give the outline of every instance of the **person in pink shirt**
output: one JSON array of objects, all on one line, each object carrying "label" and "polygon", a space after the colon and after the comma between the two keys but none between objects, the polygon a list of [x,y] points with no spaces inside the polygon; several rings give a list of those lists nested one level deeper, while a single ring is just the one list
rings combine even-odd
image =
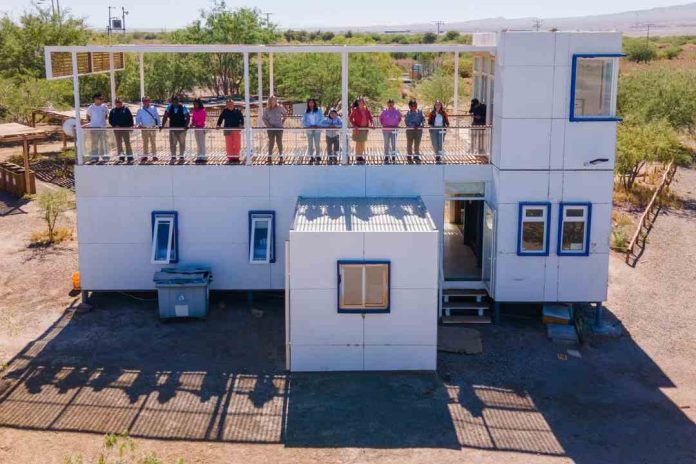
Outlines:
[{"label": "person in pink shirt", "polygon": [[387,107],[381,113],[379,117],[380,124],[383,128],[384,148],[384,161],[386,165],[389,161],[390,155],[392,163],[395,161],[396,151],[396,145],[397,129],[401,121],[402,116],[399,110],[395,108],[393,99],[389,99],[387,102]]},{"label": "person in pink shirt", "polygon": [[207,158],[206,153],[205,139],[206,133],[205,129],[206,121],[206,111],[201,98],[194,100],[193,108],[191,114],[191,119],[190,126],[193,130],[198,150],[197,162],[205,162]]}]

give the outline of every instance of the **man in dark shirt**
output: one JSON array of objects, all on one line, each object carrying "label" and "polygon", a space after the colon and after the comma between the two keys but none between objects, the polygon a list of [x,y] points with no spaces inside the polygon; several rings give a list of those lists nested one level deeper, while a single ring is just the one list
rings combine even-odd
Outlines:
[{"label": "man in dark shirt", "polygon": [[[485,126],[487,117],[486,112],[486,105],[481,103],[478,99],[475,98],[471,100],[470,113],[472,117],[472,126]],[[486,129],[482,128],[472,127],[471,132],[471,136],[472,152],[478,154],[484,153],[487,144],[485,139],[486,137]]]},{"label": "man in dark shirt", "polygon": [[180,104],[178,96],[172,96],[170,103],[166,108],[162,122],[162,127],[166,126],[167,121],[171,122],[169,135],[171,159],[175,161],[177,144],[179,145],[179,160],[183,162],[186,143],[186,139],[187,129],[189,125],[190,117],[189,111],[184,105]]},{"label": "man in dark shirt", "polygon": [[133,162],[133,156],[130,138],[131,130],[125,128],[131,128],[135,125],[130,109],[124,106],[122,101],[118,97],[115,101],[115,107],[110,111],[108,119],[111,126],[116,129],[114,132],[116,142],[119,161],[124,161],[124,144],[125,146],[125,152],[127,156],[127,162]]}]

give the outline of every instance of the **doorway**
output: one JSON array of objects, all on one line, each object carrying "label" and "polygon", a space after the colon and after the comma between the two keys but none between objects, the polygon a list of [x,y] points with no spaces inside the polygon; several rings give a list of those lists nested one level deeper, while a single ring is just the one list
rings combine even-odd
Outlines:
[{"label": "doorway", "polygon": [[444,217],[444,234],[443,249],[444,277],[446,281],[482,281],[483,234],[484,204],[483,199],[452,199],[445,202]]}]

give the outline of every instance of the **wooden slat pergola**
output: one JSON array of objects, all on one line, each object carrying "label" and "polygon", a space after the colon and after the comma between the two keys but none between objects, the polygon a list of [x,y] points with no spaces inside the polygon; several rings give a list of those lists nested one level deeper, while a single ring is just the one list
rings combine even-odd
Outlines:
[{"label": "wooden slat pergola", "polygon": [[29,186],[29,145],[33,142],[35,154],[37,152],[36,147],[36,142],[47,140],[57,132],[61,131],[61,128],[57,126],[45,126],[33,127],[17,123],[0,124],[0,143],[22,143],[23,147],[23,161],[25,173],[25,181]]}]

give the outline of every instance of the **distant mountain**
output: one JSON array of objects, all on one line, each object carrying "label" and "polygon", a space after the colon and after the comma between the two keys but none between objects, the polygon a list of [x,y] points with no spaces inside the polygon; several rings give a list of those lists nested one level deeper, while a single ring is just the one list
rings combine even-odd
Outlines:
[{"label": "distant mountain", "polygon": [[[616,30],[630,36],[644,36],[649,24],[651,35],[663,36],[672,35],[696,35],[696,3],[689,4],[632,11],[619,13],[578,17],[554,18],[541,18],[539,30],[548,30],[554,28],[561,30],[583,30],[587,31],[608,30]],[[465,33],[495,31],[503,29],[522,30],[533,30],[537,25],[538,18],[509,18],[500,17],[486,19],[445,23],[442,30],[446,31],[453,30]],[[434,31],[435,26],[431,23],[415,23],[400,25],[379,25],[355,28],[350,30],[364,32],[421,32]]]}]

